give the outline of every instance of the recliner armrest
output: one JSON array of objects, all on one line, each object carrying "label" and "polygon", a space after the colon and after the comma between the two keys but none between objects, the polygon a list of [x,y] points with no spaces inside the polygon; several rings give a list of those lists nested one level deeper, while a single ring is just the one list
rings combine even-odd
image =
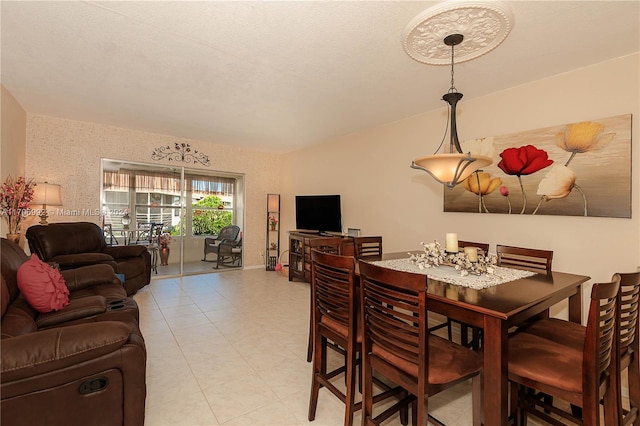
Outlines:
[{"label": "recliner armrest", "polygon": [[97,296],[89,296],[76,299],[71,299],[68,305],[61,310],[44,313],[39,314],[35,319],[38,329],[42,329],[52,327],[66,322],[73,321],[78,319],[91,317],[103,313],[107,311],[107,303],[104,297],[96,295]]},{"label": "recliner armrest", "polygon": [[104,249],[104,253],[109,255],[116,259],[128,258],[133,257],[137,257],[143,255],[143,253],[147,251],[147,247],[143,245],[128,245],[124,246],[109,246]]},{"label": "recliner armrest", "polygon": [[85,253],[69,254],[54,256],[48,259],[47,262],[52,263],[57,263],[62,270],[77,268],[79,267],[103,263],[110,264],[115,264],[113,257],[106,253],[91,252]]},{"label": "recliner armrest", "polygon": [[2,340],[2,350],[0,379],[2,383],[23,379],[73,366],[115,351],[127,343],[132,332],[131,326],[121,322],[105,321],[106,322],[82,324],[40,331]]},{"label": "recliner armrest", "polygon": [[63,277],[68,288],[71,292],[83,289],[97,286],[108,283],[120,284],[120,281],[115,273],[114,268],[108,264],[97,264],[95,265],[85,266],[83,267],[61,271]]}]

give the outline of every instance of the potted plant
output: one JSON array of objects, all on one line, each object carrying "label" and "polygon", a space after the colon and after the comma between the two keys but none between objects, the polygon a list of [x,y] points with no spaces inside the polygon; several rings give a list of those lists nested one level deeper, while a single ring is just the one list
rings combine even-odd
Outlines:
[{"label": "potted plant", "polygon": [[269,223],[272,231],[275,231],[277,226],[278,220],[275,216],[269,216]]}]

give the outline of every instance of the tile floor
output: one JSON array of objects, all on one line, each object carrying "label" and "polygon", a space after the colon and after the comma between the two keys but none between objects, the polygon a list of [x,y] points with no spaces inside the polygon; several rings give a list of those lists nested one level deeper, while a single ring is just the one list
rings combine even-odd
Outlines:
[{"label": "tile floor", "polygon": [[[290,282],[278,273],[256,269],[172,278],[157,278],[134,296],[140,308],[140,324],[148,351],[146,419],[146,426],[183,425],[343,425],[344,405],[325,389],[321,389],[315,422],[308,422],[307,415],[311,376],[311,364],[306,362],[309,302],[309,284],[299,282]],[[430,412],[447,425],[471,426],[471,400],[469,384],[462,384],[429,399]],[[384,425],[400,425],[398,418],[391,418]],[[354,424],[360,425],[360,413],[355,413]]]},{"label": "tile floor", "polygon": [[[214,270],[215,262],[204,261],[196,260],[198,261],[185,262],[183,266],[183,273],[187,274],[209,273],[218,272]],[[179,263],[169,263],[169,265],[163,266],[158,261],[157,270],[157,274],[152,271],[152,277],[156,278],[160,278],[164,276],[169,276],[180,275],[180,267]],[[221,266],[219,269],[224,271],[232,269],[239,269],[238,267],[230,266]]]}]

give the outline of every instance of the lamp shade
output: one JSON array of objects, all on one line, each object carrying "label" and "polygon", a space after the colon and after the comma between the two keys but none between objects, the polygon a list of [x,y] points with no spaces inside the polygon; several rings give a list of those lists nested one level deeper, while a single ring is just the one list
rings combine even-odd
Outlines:
[{"label": "lamp shade", "polygon": [[426,171],[438,181],[452,188],[456,185],[464,180],[475,171],[483,167],[490,165],[493,161],[488,157],[468,154],[456,153],[445,153],[431,155],[419,158],[413,161],[412,167]]},{"label": "lamp shade", "polygon": [[268,212],[279,212],[280,210],[280,195],[278,194],[267,194],[267,206]]},{"label": "lamp shade", "polygon": [[31,203],[36,204],[52,206],[58,206],[62,205],[61,196],[61,186],[57,184],[52,184],[45,182],[43,183],[37,183],[35,189],[33,198]]}]

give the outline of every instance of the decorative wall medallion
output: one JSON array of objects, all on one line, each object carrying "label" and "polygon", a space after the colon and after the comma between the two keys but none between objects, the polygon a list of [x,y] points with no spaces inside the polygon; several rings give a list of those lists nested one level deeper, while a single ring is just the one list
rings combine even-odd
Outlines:
[{"label": "decorative wall medallion", "polygon": [[451,63],[451,49],[443,43],[444,38],[451,34],[462,34],[465,41],[455,48],[455,53],[456,64],[474,59],[487,53],[496,48],[507,36],[513,26],[513,16],[510,10],[505,4],[498,2],[444,2],[422,12],[409,22],[402,33],[402,42],[404,49],[409,56],[416,61],[432,65],[447,65]]},{"label": "decorative wall medallion", "polygon": [[152,159],[158,161],[164,159],[168,159],[168,161],[179,161],[188,163],[199,164],[206,166],[210,166],[211,164],[208,156],[196,150],[191,149],[190,144],[184,143],[179,143],[175,142],[172,150],[169,145],[155,148],[151,156]]},{"label": "decorative wall medallion", "polygon": [[493,164],[472,175],[452,190],[444,189],[444,212],[459,212],[579,216],[631,218],[631,114],[573,123],[462,142],[463,152],[481,153],[493,157]]}]

